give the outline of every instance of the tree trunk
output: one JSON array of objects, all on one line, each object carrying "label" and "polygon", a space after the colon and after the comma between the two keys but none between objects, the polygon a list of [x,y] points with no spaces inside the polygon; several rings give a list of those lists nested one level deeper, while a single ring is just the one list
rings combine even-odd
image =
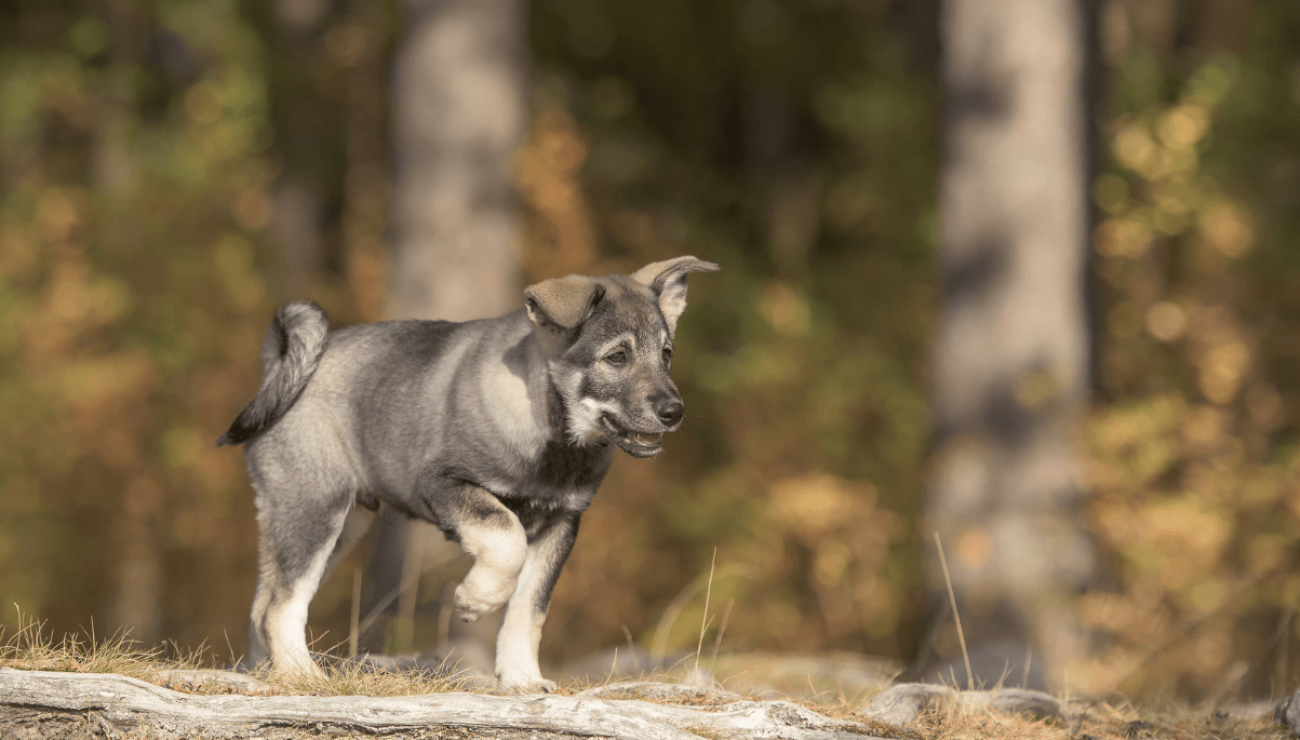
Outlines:
[{"label": "tree trunk", "polygon": [[[947,554],[958,611],[978,681],[993,685],[1008,671],[1007,683],[1061,687],[1060,676],[1079,646],[1071,615],[1072,598],[1092,579],[1098,565],[1083,513],[1084,481],[1079,435],[1089,393],[1090,339],[1086,294],[1089,235],[1088,118],[1085,89],[1090,3],[1086,0],[950,0],[943,18],[946,158],[941,183],[943,309],[935,348],[934,432],[928,507],[928,528],[938,533]],[[937,613],[930,641],[932,671],[964,683],[966,676],[938,554],[932,551],[927,576]]]},{"label": "tree trunk", "polygon": [[496,315],[518,305],[519,218],[510,173],[514,154],[522,138],[526,113],[524,58],[524,9],[521,0],[406,0],[407,33],[396,55],[393,100],[395,180],[393,219],[394,268],[389,313],[394,317],[435,318],[458,321]]},{"label": "tree trunk", "polygon": [[[463,320],[499,315],[521,305],[519,266],[520,223],[511,174],[514,154],[523,136],[526,117],[524,10],[521,0],[405,0],[406,31],[394,58],[393,125],[394,186],[392,212],[392,263],[388,317]],[[369,577],[367,614],[395,601],[400,609],[391,646],[403,651],[414,648],[411,625],[417,594],[402,586],[418,582],[418,575],[403,572],[448,559],[448,550],[454,550],[433,527],[388,515],[379,523]],[[487,619],[479,631],[491,630],[492,621]]]}]

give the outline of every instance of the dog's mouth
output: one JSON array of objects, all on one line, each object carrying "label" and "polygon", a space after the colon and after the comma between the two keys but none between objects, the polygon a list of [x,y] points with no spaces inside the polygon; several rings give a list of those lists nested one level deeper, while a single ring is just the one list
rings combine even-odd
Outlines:
[{"label": "dog's mouth", "polygon": [[663,432],[652,433],[628,431],[621,429],[607,416],[601,416],[601,429],[609,439],[613,440],[618,447],[631,456],[641,458],[653,456],[662,449]]}]

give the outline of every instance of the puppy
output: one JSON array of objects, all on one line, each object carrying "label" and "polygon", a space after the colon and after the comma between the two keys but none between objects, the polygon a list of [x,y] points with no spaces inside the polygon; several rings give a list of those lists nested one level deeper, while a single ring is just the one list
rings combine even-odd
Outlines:
[{"label": "puppy", "polygon": [[674,331],[685,307],[689,273],[717,271],[717,265],[688,256],[651,264],[631,275],[571,276],[541,282],[524,290],[524,308],[497,318],[465,322],[397,321],[358,326],[330,333],[325,315],[315,303],[297,302],[278,311],[262,345],[263,379],[259,392],[217,444],[243,445],[256,497],[260,535],[260,573],[252,609],[250,658],[256,663],[269,658],[277,672],[316,672],[305,639],[308,606],[322,581],[367,529],[380,503],[436,525],[475,559],[455,594],[455,612],[467,622],[505,605],[506,611],[497,639],[496,674],[501,689],[519,692],[551,691],[556,684],[541,678],[536,654],[555,581],[573,545],[580,520],[611,464],[614,446],[639,459],[659,453],[663,435],[680,427],[683,401],[670,377]]}]

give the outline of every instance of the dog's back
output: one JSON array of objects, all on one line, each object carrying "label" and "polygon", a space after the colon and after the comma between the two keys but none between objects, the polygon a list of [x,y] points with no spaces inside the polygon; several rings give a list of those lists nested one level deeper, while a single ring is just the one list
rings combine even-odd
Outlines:
[{"label": "dog's back", "polygon": [[258,482],[280,470],[314,468],[322,483],[344,481],[364,505],[385,502],[409,514],[429,518],[418,492],[417,475],[433,467],[457,479],[477,480],[500,496],[560,497],[572,491],[571,481],[561,481],[556,491],[537,490],[535,471],[546,452],[565,456],[578,473],[595,464],[583,462],[594,455],[553,438],[545,361],[527,339],[533,330],[522,310],[498,318],[460,323],[433,321],[396,321],[353,327],[330,334],[316,372],[292,408],[275,424],[246,444],[250,471]]}]

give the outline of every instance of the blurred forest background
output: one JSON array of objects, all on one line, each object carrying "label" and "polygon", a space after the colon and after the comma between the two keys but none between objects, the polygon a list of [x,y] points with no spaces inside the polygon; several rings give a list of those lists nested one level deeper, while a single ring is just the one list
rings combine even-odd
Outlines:
[{"label": "blurred forest background", "polygon": [[[447,257],[450,267],[492,264],[511,302],[526,283],[573,272],[618,272],[684,253],[720,262],[724,272],[693,281],[675,368],[690,417],[659,460],[616,462],[559,583],[542,646],[544,662],[569,660],[628,642],[673,653],[694,651],[713,551],[712,605],[727,651],[856,652],[914,661],[946,618],[936,605],[930,533],[944,512],[925,512],[932,470],[936,332],[943,319],[944,30],[936,0],[536,0],[486,3],[503,25],[488,34],[519,86],[499,94],[508,115],[460,121],[505,149],[503,188],[452,177],[452,190],[477,188],[505,214],[481,228],[509,239],[506,251]],[[0,625],[16,628],[19,609],[61,632],[128,628],[143,644],[207,645],[221,660],[242,653],[256,570],[254,506],[240,453],[212,444],[258,387],[260,338],[277,305],[306,295],[323,304],[335,326],[442,309],[419,305],[418,267],[401,264],[410,213],[406,165],[426,153],[403,110],[401,65],[414,20],[466,4],[347,0],[11,0],[0,6],[0,602]],[[1079,125],[1095,146],[1084,187],[1091,204],[1091,250],[1078,259],[1087,297],[1087,405],[1070,431],[1087,481],[1071,515],[1090,530],[1096,562],[1067,607],[1089,649],[1070,675],[1085,691],[1192,697],[1282,695],[1300,673],[1300,284],[1300,6],[1289,0],[1100,0],[1080,4],[1093,91]],[[379,544],[364,548],[323,587],[312,607],[312,628],[326,647],[346,639],[354,576]],[[436,612],[403,635],[367,635],[368,645],[427,644],[438,636]],[[944,532],[954,566],[981,560],[983,539]],[[458,75],[453,33],[437,68]],[[492,291],[453,271],[470,295]]]}]

